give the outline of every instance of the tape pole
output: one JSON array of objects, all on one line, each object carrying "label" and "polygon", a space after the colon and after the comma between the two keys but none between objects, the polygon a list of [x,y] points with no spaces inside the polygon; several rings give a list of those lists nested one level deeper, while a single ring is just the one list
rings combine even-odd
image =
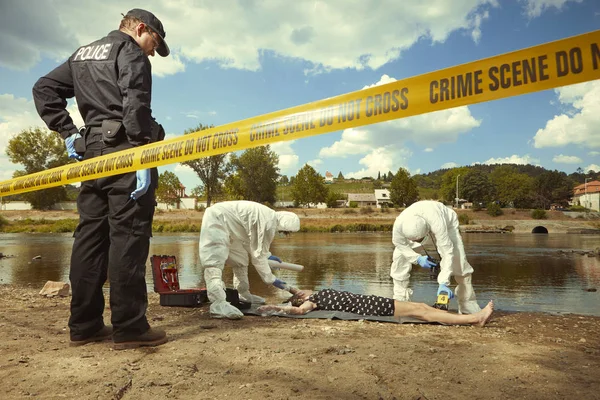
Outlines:
[{"label": "tape pole", "polygon": [[292,140],[457,107],[510,97],[598,79],[600,75],[600,30],[528,48],[361,90],[196,132],[167,140],[113,153],[95,158],[0,182],[0,197],[32,191],[154,167],[166,165],[288,140]]}]

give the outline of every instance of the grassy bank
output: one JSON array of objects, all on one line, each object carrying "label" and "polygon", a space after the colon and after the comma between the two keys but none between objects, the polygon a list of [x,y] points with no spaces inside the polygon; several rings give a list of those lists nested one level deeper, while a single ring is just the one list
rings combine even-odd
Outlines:
[{"label": "grassy bank", "polygon": [[[50,220],[42,219],[28,219],[17,221],[6,221],[0,224],[0,232],[7,233],[71,233],[75,231],[78,221],[77,219]],[[327,224],[317,220],[313,223],[307,222],[302,225],[301,232],[391,232],[393,224],[360,222],[338,223],[329,220]],[[200,230],[201,223],[197,222],[181,222],[153,221],[153,233],[198,233]]]},{"label": "grassy bank", "polygon": [[[301,232],[391,232],[394,221],[401,210],[391,209],[378,210],[362,208],[364,209],[289,209],[301,218]],[[480,226],[503,227],[510,225],[518,227],[522,225],[525,230],[530,230],[529,224],[534,223],[541,225],[564,226],[558,231],[564,231],[568,228],[578,228],[582,227],[600,229],[600,219],[567,218],[563,213],[555,211],[546,211],[546,218],[541,220],[532,218],[530,210],[507,210],[500,216],[492,217],[483,211],[458,210],[459,222],[463,226]],[[71,211],[7,211],[0,213],[0,232],[9,233],[73,233],[78,222],[78,213]],[[169,211],[157,210],[154,218],[153,229],[154,233],[181,233],[185,232],[196,233],[200,231],[203,213],[191,210],[173,210]]]}]

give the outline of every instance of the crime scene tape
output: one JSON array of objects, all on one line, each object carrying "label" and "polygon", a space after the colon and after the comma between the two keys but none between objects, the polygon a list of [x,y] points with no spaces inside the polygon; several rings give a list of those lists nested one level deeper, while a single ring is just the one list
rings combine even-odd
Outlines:
[{"label": "crime scene tape", "polygon": [[292,140],[441,110],[535,92],[593,80],[600,78],[600,29],[591,32],[480,60],[313,102],[196,132],[187,135],[126,150],[0,182],[0,197],[47,188],[210,156],[288,140]]}]

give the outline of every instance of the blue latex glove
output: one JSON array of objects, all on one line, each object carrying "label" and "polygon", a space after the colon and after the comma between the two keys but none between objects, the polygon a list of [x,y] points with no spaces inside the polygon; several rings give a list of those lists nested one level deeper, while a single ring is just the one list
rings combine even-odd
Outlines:
[{"label": "blue latex glove", "polygon": [[289,290],[288,285],[283,281],[279,279],[277,279],[273,282],[273,286],[274,286],[280,289],[285,290]]},{"label": "blue latex glove", "polygon": [[283,261],[280,258],[274,255],[272,255],[268,257],[269,260],[273,260],[278,262],[280,263]]},{"label": "blue latex glove", "polygon": [[143,196],[147,191],[150,185],[151,178],[150,173],[150,169],[140,170],[136,171],[136,175],[137,181],[136,190],[133,191],[130,196],[132,199],[136,200]]},{"label": "blue latex glove", "polygon": [[437,265],[436,263],[430,260],[429,259],[427,256],[423,255],[417,259],[418,266],[419,265],[424,268],[432,268]]},{"label": "blue latex glove", "polygon": [[79,161],[80,161],[84,158],[76,152],[74,142],[78,139],[83,137],[78,133],[71,135],[65,139],[66,151],[67,149],[68,157],[71,158],[75,159]]},{"label": "blue latex glove", "polygon": [[444,284],[440,284],[437,292],[438,296],[441,292],[445,292],[448,294],[448,298],[450,299],[454,298],[454,294],[450,288],[446,285]]}]

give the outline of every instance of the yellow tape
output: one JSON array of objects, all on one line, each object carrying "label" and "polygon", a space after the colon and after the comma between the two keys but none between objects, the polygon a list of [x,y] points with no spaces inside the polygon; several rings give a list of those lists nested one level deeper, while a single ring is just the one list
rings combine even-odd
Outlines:
[{"label": "yellow tape", "polygon": [[165,165],[287,140],[291,140],[450,108],[493,100],[594,80],[600,78],[600,30],[485,59],[306,104],[147,145],[9,180],[0,183],[0,197],[134,171],[140,169]]}]

